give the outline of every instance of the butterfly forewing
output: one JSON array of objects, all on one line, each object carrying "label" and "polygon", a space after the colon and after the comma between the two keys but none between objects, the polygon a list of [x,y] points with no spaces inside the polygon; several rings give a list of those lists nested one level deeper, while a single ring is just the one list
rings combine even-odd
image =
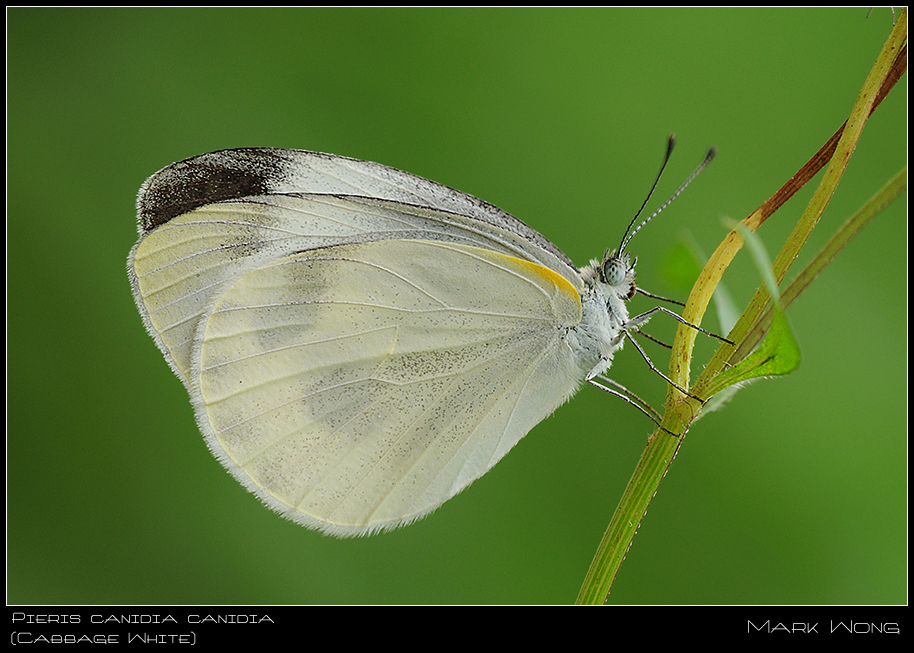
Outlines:
[{"label": "butterfly forewing", "polygon": [[275,195],[242,201],[228,201],[204,206],[174,218],[143,235],[131,253],[128,265],[135,297],[149,329],[176,372],[187,384],[194,337],[201,317],[226,285],[239,275],[290,253],[350,242],[397,238],[424,238],[474,245],[524,258],[547,266],[574,283],[576,275],[563,263],[521,237],[485,222],[424,207],[356,197]]}]

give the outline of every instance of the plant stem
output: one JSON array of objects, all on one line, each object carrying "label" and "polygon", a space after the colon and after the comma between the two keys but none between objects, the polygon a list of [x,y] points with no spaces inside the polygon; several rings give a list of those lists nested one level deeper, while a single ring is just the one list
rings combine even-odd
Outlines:
[{"label": "plant stem", "polygon": [[[786,184],[758,209],[744,220],[742,224],[753,231],[831,159],[830,165],[809,205],[775,261],[774,268],[776,279],[781,280],[820,217],[842,175],[868,117],[906,69],[907,10],[902,10],[894,29],[866,81],[848,120],[819,152]],[[605,602],[623,560],[648,507],[701,405],[670,386],[663,423],[669,431],[682,434],[677,438],[658,429],[652,434],[600,544],[577,599],[577,603],[593,604]],[[725,237],[700,274],[683,312],[683,319],[698,326],[713,293],[727,267],[742,245],[742,238],[734,231]],[[670,378],[683,387],[689,387],[690,360],[696,334],[692,328],[681,326],[677,331],[670,367]],[[752,333],[767,302],[767,291],[761,288],[728,337],[740,344]],[[723,344],[694,385],[693,393],[704,396],[703,391],[734,352],[734,345]],[[820,264],[827,264],[839,249],[838,245]],[[897,177],[893,189],[898,187]]]}]

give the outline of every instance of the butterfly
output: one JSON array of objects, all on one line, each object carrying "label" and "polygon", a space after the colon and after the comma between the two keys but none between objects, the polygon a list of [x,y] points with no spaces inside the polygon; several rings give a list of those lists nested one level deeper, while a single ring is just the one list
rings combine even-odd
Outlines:
[{"label": "butterfly", "polygon": [[165,167],[143,183],[137,201],[139,239],[128,258],[128,276],[145,326],[190,395],[200,429],[210,450],[232,475],[271,508],[300,524],[339,536],[362,535],[412,522],[438,507],[486,472],[535,426],[589,381],[597,385],[626,339],[650,318],[660,308],[630,319],[626,303],[635,293],[635,263],[624,250],[632,231],[617,250],[579,269],[544,236],[495,206],[460,191],[378,163],[301,150],[245,148],[203,154]]}]

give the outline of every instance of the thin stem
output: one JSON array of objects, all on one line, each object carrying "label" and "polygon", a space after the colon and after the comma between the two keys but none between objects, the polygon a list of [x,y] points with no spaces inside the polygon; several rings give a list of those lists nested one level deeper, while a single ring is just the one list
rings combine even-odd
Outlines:
[{"label": "thin stem", "polygon": [[[776,278],[780,280],[821,215],[853,151],[866,119],[906,69],[906,10],[902,10],[894,29],[868,78],[847,122],[819,152],[789,182],[743,222],[752,232],[832,158],[831,164],[808,207],[775,263]],[[644,515],[701,404],[669,385],[663,430],[683,434],[677,439],[659,430],[652,434],[600,544],[577,599],[577,603],[604,603],[623,560]],[[694,286],[682,316],[689,323],[698,326],[723,273],[742,245],[742,238],[733,230],[724,240],[709,260]],[[677,333],[670,365],[670,377],[682,388],[689,388],[689,367],[696,331],[681,324]],[[702,397],[710,379],[722,369],[735,347],[724,342],[691,391]],[[753,300],[728,337],[738,343],[744,340],[757,322],[764,305]]]}]

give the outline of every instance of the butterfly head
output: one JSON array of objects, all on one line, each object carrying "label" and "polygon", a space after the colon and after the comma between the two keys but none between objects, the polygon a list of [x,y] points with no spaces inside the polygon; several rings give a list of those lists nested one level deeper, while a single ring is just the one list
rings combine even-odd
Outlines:
[{"label": "butterfly head", "polygon": [[618,345],[619,330],[623,328],[628,320],[628,311],[626,302],[636,294],[635,275],[635,260],[627,253],[607,250],[602,259],[591,260],[590,264],[580,271],[582,279],[588,290],[585,295],[593,299],[584,313],[593,313],[594,319],[602,324],[608,331],[602,334],[598,339],[611,343],[613,351]]},{"label": "butterfly head", "polygon": [[607,250],[598,268],[599,280],[609,286],[613,293],[621,299],[626,301],[632,298],[636,291],[635,280],[635,266],[637,259],[632,260],[629,254],[624,252],[618,254]]}]

